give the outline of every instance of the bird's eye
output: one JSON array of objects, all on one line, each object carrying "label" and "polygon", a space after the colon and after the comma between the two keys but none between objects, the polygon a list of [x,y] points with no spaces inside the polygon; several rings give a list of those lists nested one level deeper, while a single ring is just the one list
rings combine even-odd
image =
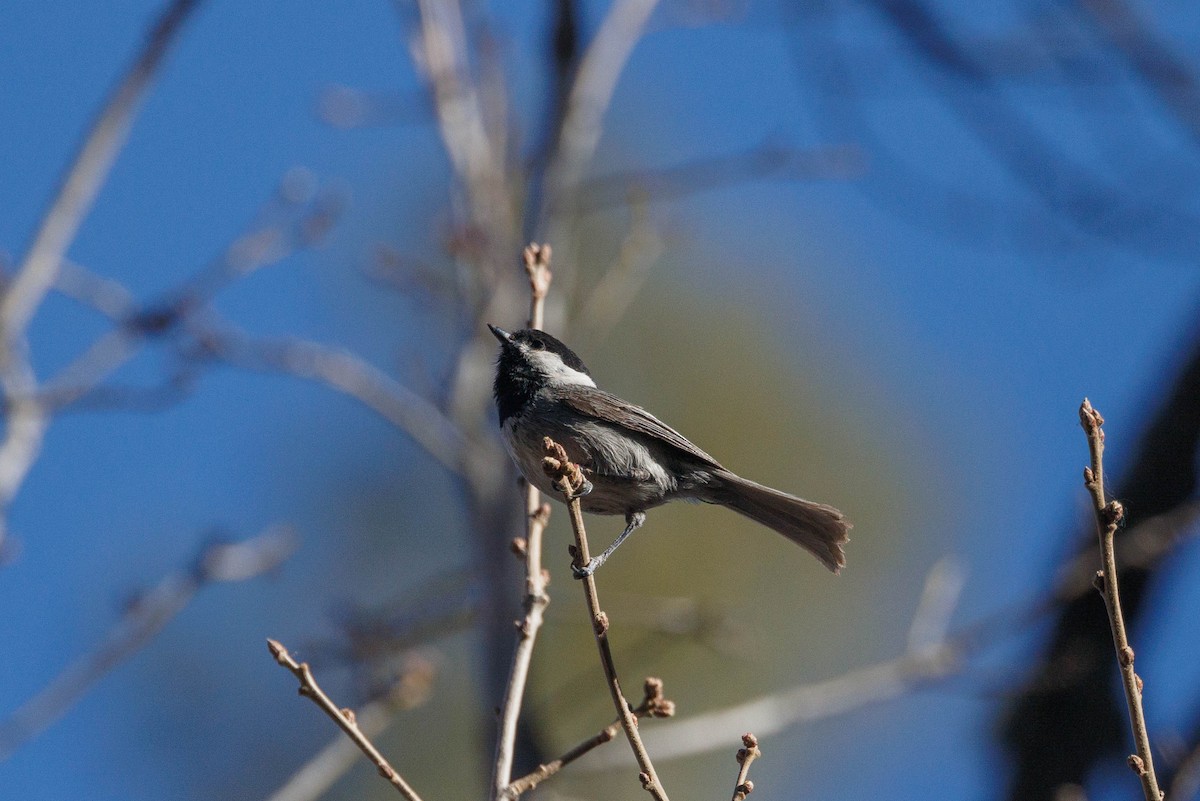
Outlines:
[{"label": "bird's eye", "polygon": [[546,348],[546,344],[543,340],[539,339],[532,339],[530,342],[530,347],[534,350],[543,350]]}]

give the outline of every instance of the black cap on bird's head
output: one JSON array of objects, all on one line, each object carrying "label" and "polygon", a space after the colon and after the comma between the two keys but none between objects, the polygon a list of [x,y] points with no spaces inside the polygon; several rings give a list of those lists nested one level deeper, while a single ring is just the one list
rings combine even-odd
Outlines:
[{"label": "black cap on bird's head", "polygon": [[522,329],[512,333],[488,323],[489,329],[501,344],[494,387],[494,395],[499,411],[501,424],[510,416],[519,412],[543,386],[556,383],[583,383],[594,386],[587,368],[573,351],[555,337],[537,329]]},{"label": "black cap on bird's head", "polygon": [[579,357],[569,347],[553,336],[543,331],[535,329],[523,329],[510,333],[496,326],[488,324],[489,329],[502,345],[501,360],[502,367],[505,355],[511,349],[519,353],[534,353],[542,351],[557,355],[565,366],[577,372],[590,376],[590,372]]}]

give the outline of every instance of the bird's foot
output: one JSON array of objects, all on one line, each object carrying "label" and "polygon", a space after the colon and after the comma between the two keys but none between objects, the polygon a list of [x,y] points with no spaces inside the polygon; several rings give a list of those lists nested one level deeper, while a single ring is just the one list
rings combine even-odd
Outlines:
[{"label": "bird's foot", "polygon": [[595,487],[590,481],[583,477],[583,481],[577,492],[573,493],[568,500],[573,500],[581,498],[591,493]]}]

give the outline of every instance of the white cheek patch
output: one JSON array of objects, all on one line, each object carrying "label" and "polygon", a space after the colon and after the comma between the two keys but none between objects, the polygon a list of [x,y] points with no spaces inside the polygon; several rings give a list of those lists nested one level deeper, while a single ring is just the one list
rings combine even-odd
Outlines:
[{"label": "white cheek patch", "polygon": [[548,351],[542,351],[528,350],[527,356],[532,364],[541,372],[559,383],[581,385],[595,388],[596,384],[590,376],[584,373],[567,366],[559,355]]}]

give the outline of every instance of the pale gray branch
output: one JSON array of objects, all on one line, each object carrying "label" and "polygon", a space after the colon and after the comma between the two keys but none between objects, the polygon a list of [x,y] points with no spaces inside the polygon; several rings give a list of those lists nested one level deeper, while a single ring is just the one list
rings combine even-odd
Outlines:
[{"label": "pale gray branch", "polygon": [[465,469],[466,443],[459,429],[434,405],[373,365],[347,351],[318,343],[294,338],[258,339],[227,326],[223,328],[200,331],[198,337],[210,353],[228,363],[242,368],[266,372],[277,372],[316,381],[356,399],[404,432],[448,470],[459,473]]},{"label": "pale gray branch", "polygon": [[46,293],[54,284],[62,259],[93,203],[124,143],[142,101],[170,45],[188,16],[199,4],[199,0],[174,0],[158,19],[137,59],[118,85],[89,131],[65,176],[57,195],[42,220],[32,245],[0,303],[0,329],[5,340],[11,341],[21,335]]},{"label": "pale gray branch", "polygon": [[603,128],[603,118],[610,105],[620,76],[653,11],[659,0],[616,0],[583,56],[574,82],[569,93],[558,143],[548,171],[548,182],[545,207],[552,210],[565,199],[572,197],[578,187],[598,145]]},{"label": "pale gray branch", "polygon": [[69,665],[38,693],[23,704],[0,724],[0,760],[8,758],[16,749],[42,732],[66,713],[97,681],[142,648],[185,608],[199,590],[207,584],[244,581],[271,571],[288,558],[295,549],[296,539],[290,526],[273,526],[249,540],[238,543],[217,543],[205,546],[191,567],[169,575],[130,605],[119,625],[94,649]]},{"label": "pale gray branch", "polygon": [[[30,248],[0,300],[0,378],[6,402],[6,435],[0,447],[0,516],[6,517],[7,509],[37,457],[49,421],[47,412],[37,400],[37,378],[29,362],[24,331],[47,293],[54,284],[66,252],[93,203],[127,137],[138,108],[171,42],[199,0],[176,0],[161,14],[134,64],[124,76],[87,133],[50,206],[42,218]],[[0,541],[6,533],[6,520],[0,519]]]}]

